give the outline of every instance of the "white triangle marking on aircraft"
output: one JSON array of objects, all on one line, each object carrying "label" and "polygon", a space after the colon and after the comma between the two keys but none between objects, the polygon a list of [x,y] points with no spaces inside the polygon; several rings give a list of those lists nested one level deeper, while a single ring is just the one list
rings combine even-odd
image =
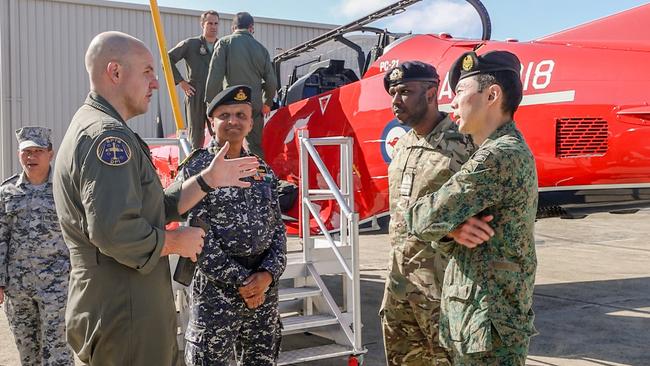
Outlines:
[{"label": "white triangle marking on aircraft", "polygon": [[331,94],[324,96],[319,98],[319,106],[320,104],[321,113],[324,114],[327,107],[331,98]]}]

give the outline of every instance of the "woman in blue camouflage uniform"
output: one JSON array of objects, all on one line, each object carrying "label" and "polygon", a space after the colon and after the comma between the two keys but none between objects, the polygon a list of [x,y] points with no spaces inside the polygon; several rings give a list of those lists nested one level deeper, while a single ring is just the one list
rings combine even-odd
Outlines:
[{"label": "woman in blue camouflage uniform", "polygon": [[[278,180],[264,160],[259,159],[260,165],[258,172],[254,177],[245,178],[251,182],[251,188],[226,187],[213,190],[190,212],[190,220],[200,219],[209,227],[191,286],[191,314],[186,336],[185,361],[187,365],[228,365],[234,356],[239,365],[253,366],[262,365],[275,365],[280,345],[281,325],[278,307],[278,281],[286,266],[286,237],[279,206],[277,191]],[[185,180],[197,174],[210,164],[214,156],[215,147],[229,143],[227,158],[252,155],[243,147],[244,138],[252,128],[252,109],[250,103],[250,88],[241,85],[231,87],[218,94],[208,107],[208,117],[213,124],[217,136],[209,149],[197,149],[182,165],[182,175]]]}]

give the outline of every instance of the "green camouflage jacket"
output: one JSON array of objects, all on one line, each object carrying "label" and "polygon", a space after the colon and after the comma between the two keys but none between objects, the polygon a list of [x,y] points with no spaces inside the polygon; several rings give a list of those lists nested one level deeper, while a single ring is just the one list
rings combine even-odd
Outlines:
[{"label": "green camouflage jacket", "polygon": [[537,207],[537,177],[534,158],[522,136],[512,121],[497,129],[478,149],[456,174],[435,193],[422,198],[410,208],[406,216],[409,232],[426,241],[438,241],[463,222],[474,215],[494,215],[494,220],[490,224],[496,232],[490,240],[476,248],[470,249],[452,242],[442,241],[440,245],[446,246],[451,257],[444,279],[440,328],[440,344],[461,354],[486,351],[492,348],[492,325],[506,346],[516,346],[528,341],[529,337],[534,334],[532,303],[536,264],[534,241],[534,224]]}]

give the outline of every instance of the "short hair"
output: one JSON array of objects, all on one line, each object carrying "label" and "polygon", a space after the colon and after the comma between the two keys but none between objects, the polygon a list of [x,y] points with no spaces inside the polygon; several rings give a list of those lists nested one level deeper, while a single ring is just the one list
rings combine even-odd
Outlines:
[{"label": "short hair", "polygon": [[237,29],[246,29],[253,25],[254,25],[254,20],[252,16],[247,12],[240,12],[235,15],[235,16],[233,20],[233,26]]},{"label": "short hair", "polygon": [[200,19],[201,24],[205,23],[209,15],[213,15],[220,19],[220,17],[217,11],[213,10],[208,10],[201,14]]},{"label": "short hair", "polygon": [[509,71],[494,71],[496,72],[480,74],[475,76],[478,83],[478,91],[480,92],[492,85],[496,84],[501,88],[504,96],[503,101],[501,106],[504,113],[508,114],[512,117],[518,108],[523,96],[523,87],[520,78],[516,73]]}]

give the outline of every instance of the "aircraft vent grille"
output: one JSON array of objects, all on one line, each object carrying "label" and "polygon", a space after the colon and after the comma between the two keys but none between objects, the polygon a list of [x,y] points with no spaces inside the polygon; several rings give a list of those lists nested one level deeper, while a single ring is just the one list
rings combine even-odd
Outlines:
[{"label": "aircraft vent grille", "polygon": [[607,121],[601,118],[561,118],[556,120],[556,156],[560,158],[588,157],[605,155],[608,149],[608,125]]}]

